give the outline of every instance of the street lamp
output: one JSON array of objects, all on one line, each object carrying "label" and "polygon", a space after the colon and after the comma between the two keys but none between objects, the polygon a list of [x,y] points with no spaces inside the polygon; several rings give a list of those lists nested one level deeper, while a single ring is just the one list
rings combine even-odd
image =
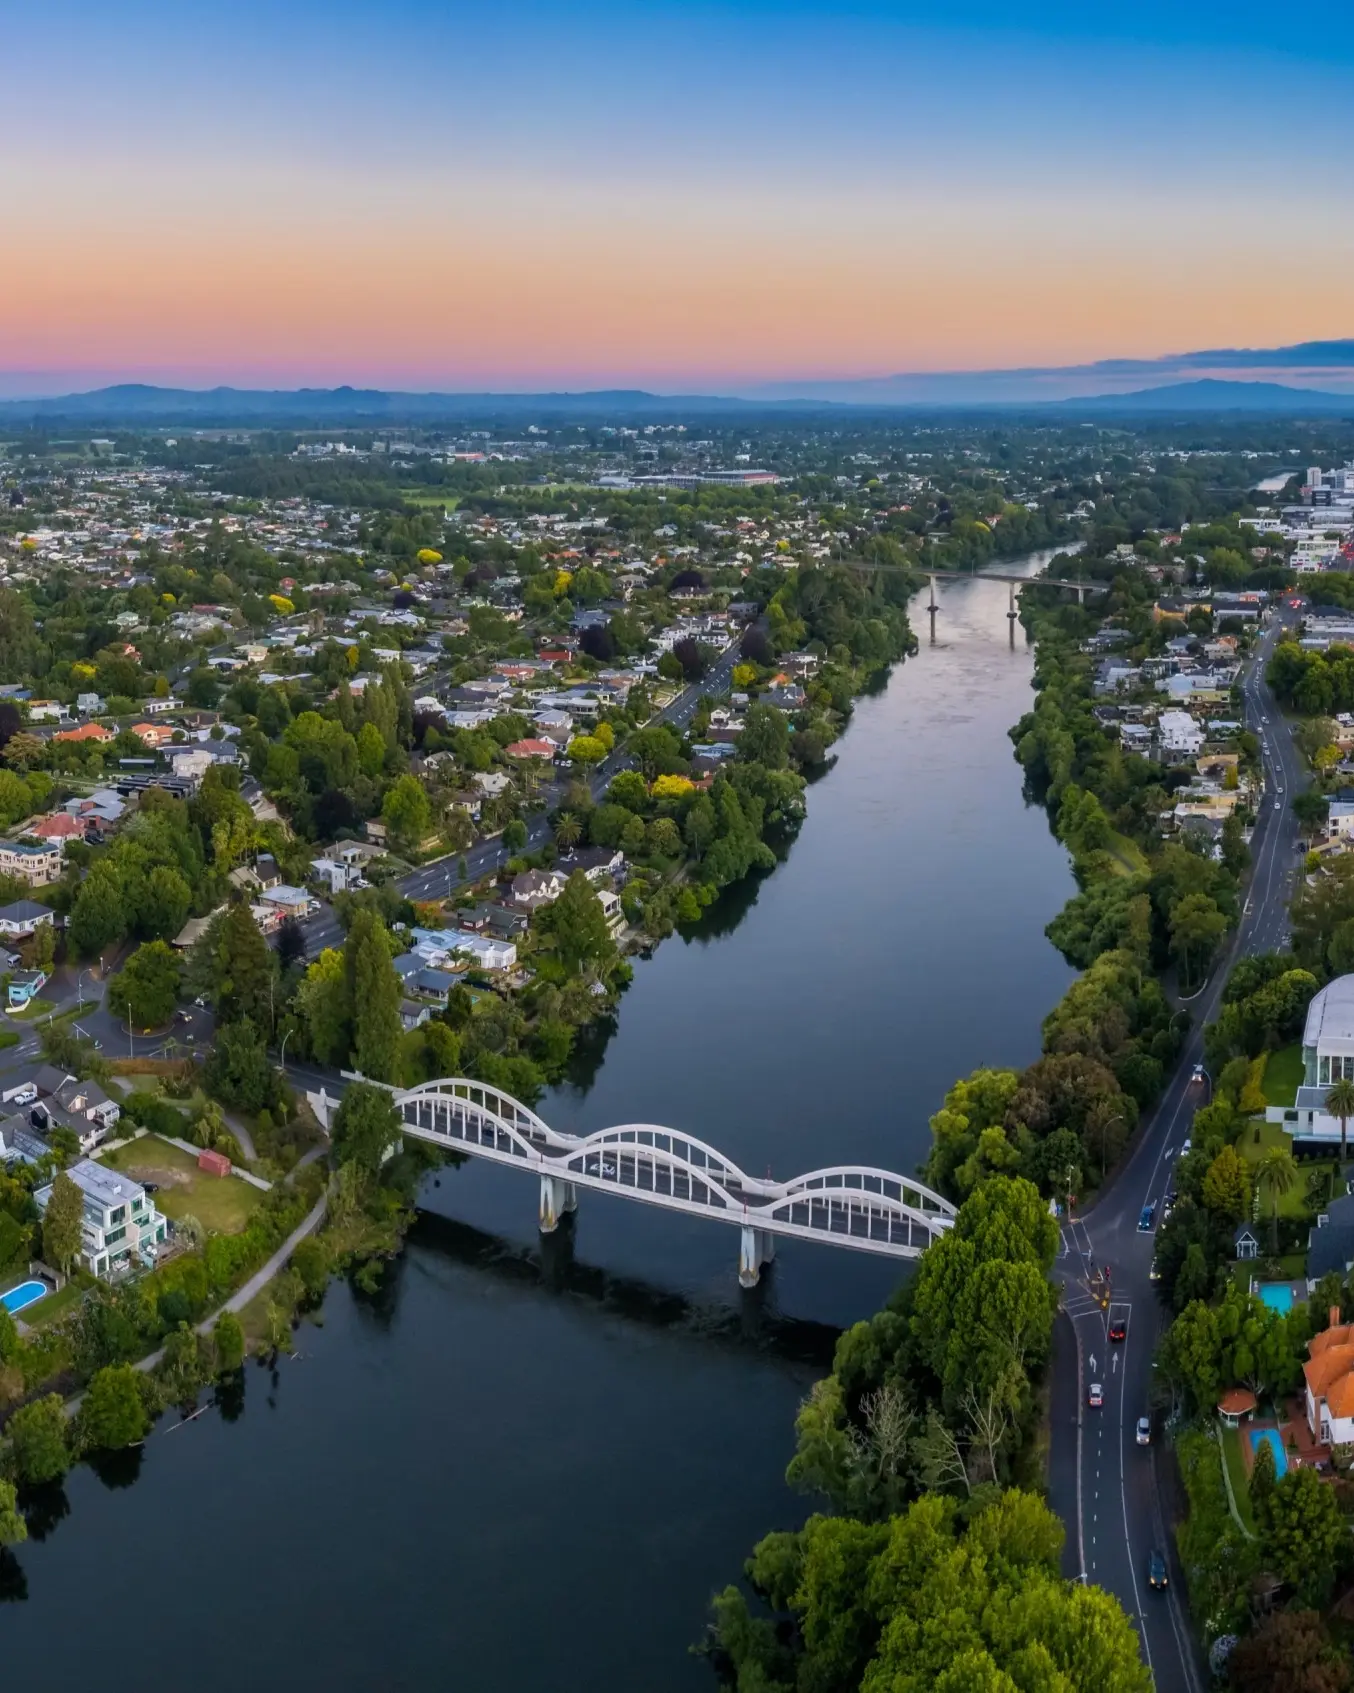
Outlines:
[{"label": "street lamp", "polygon": [[285,1045],[292,1031],[290,1027],[283,1036],[280,1049],[279,1066],[285,1073]]}]

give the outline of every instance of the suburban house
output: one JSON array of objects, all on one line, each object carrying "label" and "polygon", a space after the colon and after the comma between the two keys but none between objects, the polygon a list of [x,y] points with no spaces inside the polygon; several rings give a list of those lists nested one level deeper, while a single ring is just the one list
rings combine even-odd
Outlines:
[{"label": "suburban house", "polygon": [[1163,752],[1180,755],[1197,756],[1204,744],[1204,732],[1196,722],[1187,712],[1176,710],[1166,710],[1160,714],[1157,725],[1159,744]]},{"label": "suburban house", "polygon": [[17,971],[11,977],[7,990],[8,1005],[11,1010],[28,1006],[38,995],[48,979],[46,972],[39,969]]},{"label": "suburban house", "polygon": [[556,862],[555,869],[567,877],[580,869],[595,886],[610,882],[623,875],[625,868],[624,854],[618,849],[594,846],[576,848],[561,856]]},{"label": "suburban house", "polygon": [[1345,1194],[1331,1202],[1317,1218],[1314,1226],[1309,1230],[1306,1269],[1308,1292],[1312,1293],[1323,1275],[1333,1271],[1344,1277],[1354,1265],[1354,1195]]},{"label": "suburban house", "polygon": [[327,857],[311,860],[310,867],[316,879],[325,883],[331,894],[343,892],[363,883],[360,864]]},{"label": "suburban house", "polygon": [[19,878],[31,886],[42,886],[59,880],[62,873],[62,851],[59,843],[30,841],[0,842],[0,873]]},{"label": "suburban house", "polygon": [[74,742],[79,743],[92,742],[107,743],[116,738],[112,731],[96,723],[86,723],[76,728],[57,732],[52,738],[54,742]]},{"label": "suburban house", "polygon": [[555,901],[562,894],[568,878],[557,868],[546,870],[532,870],[519,873],[511,882],[511,899],[519,909],[532,912]]},{"label": "suburban house", "polygon": [[34,1109],[36,1127],[38,1117],[45,1128],[64,1127],[73,1131],[79,1139],[81,1151],[87,1155],[101,1142],[120,1119],[121,1108],[97,1083],[68,1075],[49,1065],[42,1067],[33,1079],[41,1099]]},{"label": "suburban house", "polygon": [[[106,1280],[136,1263],[154,1264],[157,1245],[166,1239],[166,1219],[155,1207],[139,1183],[87,1158],[76,1163],[66,1173],[83,1195],[82,1245],[79,1262],[97,1276]],[[53,1190],[50,1183],[33,1195],[40,1212],[45,1212]]]},{"label": "suburban house", "polygon": [[412,931],[415,952],[425,964],[439,967],[451,961],[459,954],[467,956],[478,968],[489,971],[506,970],[514,967],[518,958],[514,942],[458,930],[431,930],[416,928]]},{"label": "suburban house", "polygon": [[1339,1307],[1332,1307],[1330,1327],[1312,1337],[1308,1344],[1309,1360],[1304,1366],[1306,1411],[1309,1429],[1316,1440],[1330,1446],[1354,1443],[1354,1325],[1339,1324]]},{"label": "suburban house", "polygon": [[30,937],[41,924],[54,924],[55,916],[51,908],[29,900],[20,900],[0,907],[0,936],[20,939]]},{"label": "suburban house", "polygon": [[1354,974],[1338,977],[1314,996],[1307,1011],[1302,1042],[1304,1076],[1291,1107],[1268,1106],[1266,1120],[1281,1124],[1297,1146],[1328,1145],[1340,1141],[1340,1121],[1326,1110],[1326,1095],[1331,1084],[1342,1077],[1354,1079]]}]

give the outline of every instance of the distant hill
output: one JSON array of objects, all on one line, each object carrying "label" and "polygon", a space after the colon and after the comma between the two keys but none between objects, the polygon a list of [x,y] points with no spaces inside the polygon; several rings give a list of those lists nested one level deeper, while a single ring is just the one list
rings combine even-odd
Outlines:
[{"label": "distant hill", "polygon": [[1263,413],[1346,413],[1354,417],[1354,395],[1288,386],[1282,383],[1205,378],[1116,394],[1090,395],[1046,403],[1047,409],[1104,413],[1154,413],[1161,414],[1240,411]]},{"label": "distant hill", "polygon": [[[139,427],[233,427],[396,426],[464,420],[496,421],[573,418],[680,416],[767,409],[767,403],[725,396],[656,395],[638,389],[526,394],[480,393],[404,393],[342,386],[334,389],[252,390],[221,387],[205,390],[175,389],[127,383],[80,394],[0,402],[0,425],[28,423]],[[821,409],[825,401],[794,402],[797,409]]]}]

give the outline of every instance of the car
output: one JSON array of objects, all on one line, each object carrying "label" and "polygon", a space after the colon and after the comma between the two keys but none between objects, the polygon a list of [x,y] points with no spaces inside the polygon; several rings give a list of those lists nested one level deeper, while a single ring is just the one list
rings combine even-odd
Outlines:
[{"label": "car", "polygon": [[1149,1555],[1148,1564],[1148,1586],[1155,1590],[1165,1590],[1168,1586],[1168,1576],[1165,1556],[1159,1548],[1153,1547]]},{"label": "car", "polygon": [[38,1098],[38,1090],[34,1084],[30,1083],[24,1085],[11,1096],[11,1103],[18,1106],[32,1105]]},{"label": "car", "polygon": [[207,1004],[206,996],[199,996],[194,999],[193,1004],[200,1009],[205,1009]]},{"label": "car", "polygon": [[601,1168],[601,1172],[604,1177],[613,1178],[617,1177],[617,1167],[613,1162],[607,1161],[603,1161]]},{"label": "car", "polygon": [[1177,1202],[1177,1195],[1173,1192],[1165,1195],[1162,1202],[1162,1216],[1164,1220],[1170,1217]]},{"label": "car", "polygon": [[1193,1066],[1192,1073],[1192,1081],[1200,1081],[1204,1079],[1206,1073],[1204,1067],[1201,1063],[1197,1063]]},{"label": "car", "polygon": [[1103,1388],[1101,1384],[1093,1382],[1089,1385],[1088,1396],[1088,1405],[1092,1408],[1099,1408],[1103,1406]]},{"label": "car", "polygon": [[1179,1156],[1182,1158],[1188,1155],[1192,1149],[1192,1137],[1186,1137],[1181,1147]]},{"label": "car", "polygon": [[160,1191],[160,1184],[149,1180],[143,1180],[139,1184],[145,1193],[152,1194],[156,1193]]},{"label": "car", "polygon": [[1282,810],[1282,802],[1277,798],[1273,803],[1273,808],[1276,812]]},{"label": "car", "polygon": [[1119,1343],[1126,1341],[1127,1325],[1125,1318],[1111,1320],[1108,1330],[1108,1337],[1110,1342]]},{"label": "car", "polygon": [[1151,1441],[1151,1421],[1149,1416],[1143,1415],[1138,1419],[1136,1427],[1136,1443],[1141,1446],[1149,1445]]},{"label": "car", "polygon": [[1154,1203],[1150,1203],[1142,1208],[1138,1222],[1138,1232],[1149,1232],[1152,1228],[1154,1221],[1156,1208]]},{"label": "car", "polygon": [[190,1023],[192,1020],[192,1013],[186,1009],[182,1008],[178,1008],[175,1012],[175,1020],[180,1023]]},{"label": "car", "polygon": [[1149,1281],[1154,1282],[1158,1282],[1161,1278],[1161,1270],[1156,1260],[1154,1259],[1149,1270]]}]

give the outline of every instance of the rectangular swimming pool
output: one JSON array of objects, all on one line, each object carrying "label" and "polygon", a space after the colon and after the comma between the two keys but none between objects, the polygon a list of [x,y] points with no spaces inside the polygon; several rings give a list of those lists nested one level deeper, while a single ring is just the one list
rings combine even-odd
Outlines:
[{"label": "rectangular swimming pool", "polygon": [[1292,1309],[1294,1302],[1293,1288],[1289,1282],[1261,1283],[1257,1285],[1256,1292],[1264,1304],[1275,1311],[1286,1313]]},{"label": "rectangular swimming pool", "polygon": [[48,1290],[45,1284],[39,1280],[28,1280],[0,1295],[0,1303],[12,1316],[25,1309],[44,1297]]},{"label": "rectangular swimming pool", "polygon": [[1285,1449],[1277,1430],[1273,1429],[1253,1429],[1248,1432],[1253,1453],[1258,1451],[1261,1444],[1269,1444],[1273,1455],[1276,1477],[1281,1478],[1286,1474],[1287,1462]]}]

